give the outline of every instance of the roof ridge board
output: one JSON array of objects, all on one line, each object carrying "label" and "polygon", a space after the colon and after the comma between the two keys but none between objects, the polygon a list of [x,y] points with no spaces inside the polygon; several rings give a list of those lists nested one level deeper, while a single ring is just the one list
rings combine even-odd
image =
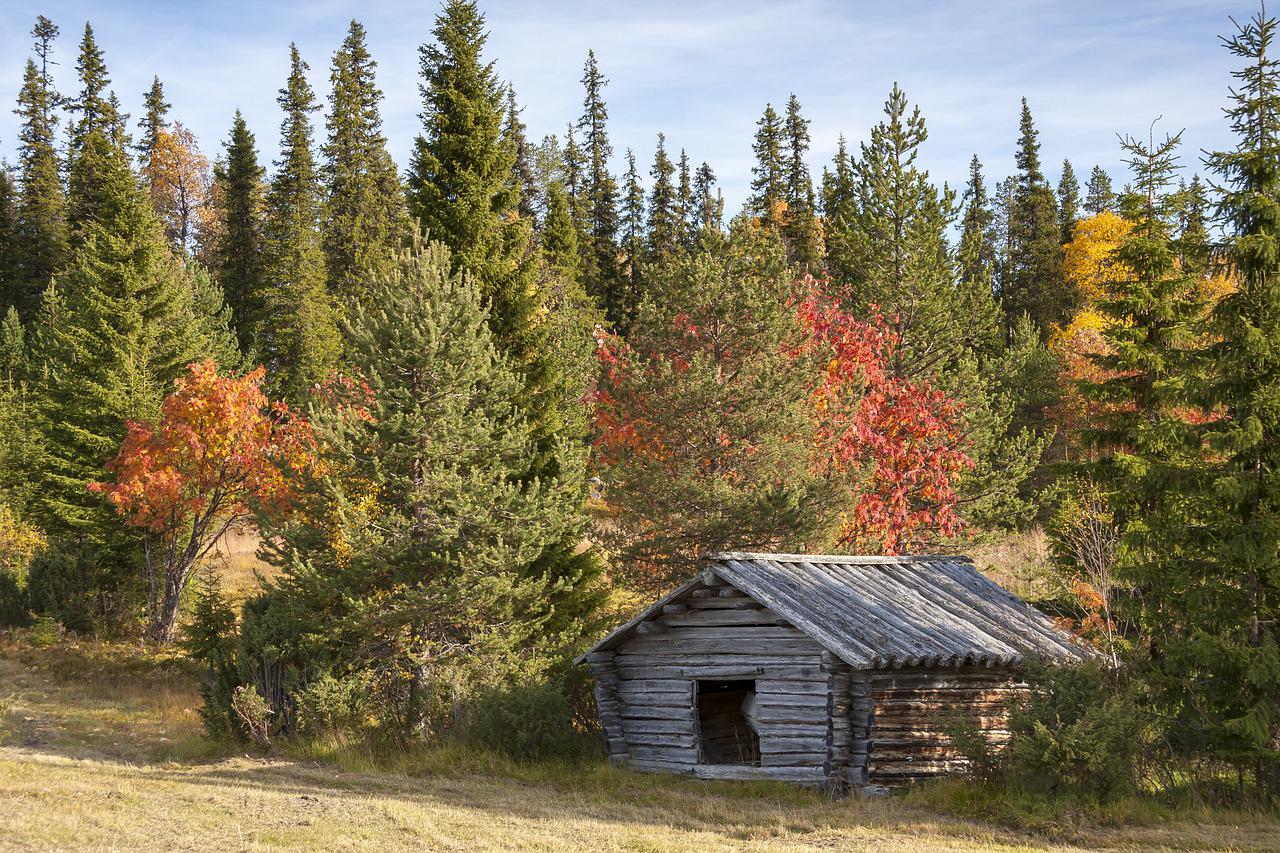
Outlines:
[{"label": "roof ridge board", "polygon": [[867,564],[959,562],[973,564],[972,558],[962,555],[920,555],[898,556],[870,555],[835,555],[727,551],[709,553],[705,559],[711,562],[733,560],[751,561],[760,560],[789,563]]}]

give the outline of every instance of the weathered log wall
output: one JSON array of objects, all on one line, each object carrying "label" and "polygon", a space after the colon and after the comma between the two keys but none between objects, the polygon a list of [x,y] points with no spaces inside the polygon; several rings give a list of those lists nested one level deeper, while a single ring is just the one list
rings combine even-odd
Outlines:
[{"label": "weathered log wall", "polygon": [[911,668],[870,673],[870,694],[874,708],[869,777],[874,784],[897,785],[966,770],[966,761],[953,747],[952,734],[958,728],[978,728],[993,745],[1002,746],[1007,742],[1008,702],[1025,688],[1015,669],[992,667],[959,667],[955,668]]},{"label": "weathered log wall", "polygon": [[[642,770],[684,772],[709,778],[770,778],[815,784],[823,783],[833,751],[829,712],[832,706],[831,689],[847,689],[847,666],[839,681],[816,642],[749,597],[711,576],[642,625],[613,651],[589,656],[588,661],[596,678],[596,694],[611,759]],[[759,747],[758,764],[713,764],[702,754],[698,714],[697,681],[755,681],[755,716]],[[836,751],[843,760],[849,733],[839,727]],[[836,707],[847,716],[846,703],[837,700]]]}]

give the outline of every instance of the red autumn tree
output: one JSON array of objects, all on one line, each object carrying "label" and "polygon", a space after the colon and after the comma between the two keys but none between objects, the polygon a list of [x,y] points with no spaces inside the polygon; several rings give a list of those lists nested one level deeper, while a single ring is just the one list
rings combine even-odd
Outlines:
[{"label": "red autumn tree", "polygon": [[157,424],[127,421],[127,434],[116,457],[107,466],[116,481],[91,484],[90,489],[104,494],[130,524],[145,530],[145,551],[149,585],[149,633],[156,642],[169,642],[173,638],[181,597],[193,570],[231,526],[255,509],[274,511],[286,510],[293,498],[289,474],[311,466],[313,443],[309,424],[281,403],[270,403],[261,390],[264,373],[262,367],[242,377],[221,377],[212,361],[191,364],[170,395],[164,400]]},{"label": "red autumn tree", "polygon": [[974,463],[960,448],[960,404],[926,381],[900,378],[890,368],[901,340],[879,316],[866,320],[854,317],[821,285],[815,282],[797,310],[805,334],[801,354],[812,357],[822,366],[814,384],[813,400],[820,417],[816,440],[817,464],[830,475],[857,478],[854,503],[844,520],[838,544],[858,550],[894,554],[907,553],[927,535],[954,536],[962,527],[954,484],[960,473]]},{"label": "red autumn tree", "polygon": [[788,272],[783,251],[758,230],[738,222],[727,241],[650,274],[654,297],[645,301],[626,339],[602,334],[598,353],[602,369],[596,395],[594,456],[607,514],[599,532],[625,565],[663,583],[685,570],[706,550],[805,550],[840,545],[880,553],[907,553],[935,535],[953,535],[960,527],[953,482],[971,461],[959,448],[959,405],[925,382],[897,378],[890,368],[899,340],[880,319],[858,320],[811,278],[796,281]]}]

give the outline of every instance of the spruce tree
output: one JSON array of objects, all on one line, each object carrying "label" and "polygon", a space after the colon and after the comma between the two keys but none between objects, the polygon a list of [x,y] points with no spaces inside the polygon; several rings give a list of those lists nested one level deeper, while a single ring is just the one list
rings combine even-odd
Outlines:
[{"label": "spruce tree", "polygon": [[[854,167],[854,159],[849,155],[846,138],[842,134],[838,137],[836,153],[833,158],[831,168],[824,168],[822,186],[822,211],[826,228],[829,232],[837,228],[847,228],[856,216],[857,206]],[[828,265],[831,266],[834,249],[829,238],[827,247]]]},{"label": "spruce tree", "polygon": [[18,182],[20,193],[17,209],[17,231],[14,261],[16,268],[9,280],[9,303],[16,306],[23,321],[31,321],[38,312],[42,292],[65,262],[67,247],[66,201],[60,173],[61,169],[56,140],[58,94],[49,73],[52,44],[59,29],[42,15],[33,30],[39,62],[27,61],[16,112],[19,117]]},{"label": "spruce tree", "polygon": [[1022,102],[1019,145],[1015,159],[1018,170],[1008,222],[1010,249],[1009,265],[1001,294],[1007,319],[1019,317],[1025,311],[1043,332],[1047,336],[1052,325],[1065,323],[1074,308],[1074,294],[1062,275],[1060,238],[1061,234],[1054,194],[1040,167],[1038,135],[1025,97]]},{"label": "spruce tree", "polygon": [[1219,175],[1221,194],[1218,211],[1230,235],[1225,248],[1239,286],[1216,304],[1212,318],[1206,408],[1221,415],[1208,426],[1207,442],[1212,451],[1201,482],[1208,485],[1210,514],[1196,543],[1198,560],[1185,566],[1190,573],[1180,602],[1190,607],[1180,649],[1170,651],[1170,664],[1194,699],[1190,702],[1221,755],[1226,752],[1238,766],[1253,770],[1259,783],[1272,797],[1280,791],[1280,582],[1280,432],[1280,340],[1276,339],[1280,324],[1280,65],[1274,53],[1278,22],[1263,11],[1241,26],[1226,45],[1245,65],[1232,74],[1238,82],[1227,115],[1237,139],[1234,148],[1209,155],[1208,165]]},{"label": "spruce tree", "polygon": [[610,320],[618,324],[631,309],[618,291],[621,283],[616,264],[617,251],[618,213],[617,184],[609,170],[609,159],[612,155],[612,147],[607,134],[607,108],[603,99],[603,90],[608,81],[599,70],[594,52],[589,50],[581,82],[584,87],[583,113],[576,126],[582,137],[584,168],[582,195],[587,241],[584,247],[584,275],[588,290],[605,309]]},{"label": "spruce tree", "polygon": [[79,223],[80,238],[58,288],[66,297],[47,292],[46,309],[37,331],[35,361],[40,365],[42,397],[38,405],[43,439],[40,487],[33,505],[33,516],[61,549],[73,554],[81,576],[78,591],[68,597],[45,595],[43,605],[59,616],[94,613],[101,617],[128,615],[114,610],[129,603],[141,582],[135,536],[127,534],[105,500],[87,490],[88,483],[103,479],[103,465],[115,453],[125,432],[125,421],[155,418],[162,398],[185,365],[208,355],[208,341],[197,316],[191,289],[166,244],[161,226],[131,170],[128,155],[108,138],[109,128],[89,130],[77,153],[98,163],[98,202],[91,217]]},{"label": "spruce tree", "polygon": [[17,263],[17,196],[15,187],[7,164],[0,162],[0,312],[16,307],[16,295],[21,292],[20,272]]},{"label": "spruce tree", "polygon": [[81,89],[75,98],[67,102],[67,110],[79,116],[70,129],[69,153],[73,161],[78,157],[85,140],[94,131],[100,131],[105,138],[113,142],[117,141],[116,132],[120,116],[113,101],[114,95],[108,92],[110,82],[102,51],[97,45],[91,25],[86,22],[76,66]]},{"label": "spruce tree", "polygon": [[1073,239],[1075,226],[1079,218],[1080,196],[1079,198],[1080,187],[1072,166],[1069,160],[1064,158],[1060,180],[1057,187],[1057,200],[1060,236],[1060,243],[1064,245],[1068,243]]},{"label": "spruce tree", "polygon": [[691,248],[696,232],[696,223],[693,178],[686,150],[681,148],[677,169],[678,180],[677,187],[677,211],[680,222],[681,241],[682,247],[686,249]]},{"label": "spruce tree", "polygon": [[277,100],[285,115],[281,127],[280,157],[276,162],[277,170],[267,194],[264,246],[266,292],[255,336],[261,358],[266,362],[275,391],[291,401],[301,400],[309,388],[326,378],[337,363],[341,348],[334,308],[326,288],[326,271],[322,232],[323,192],[312,146],[312,128],[309,114],[319,109],[305,74],[308,68],[294,44],[290,46],[291,72]]},{"label": "spruce tree", "polygon": [[649,198],[647,227],[648,235],[647,254],[656,262],[674,257],[681,245],[681,220],[678,204],[677,188],[672,179],[677,169],[666,153],[664,133],[659,132],[654,162],[650,172],[653,182]]},{"label": "spruce tree", "polygon": [[537,222],[537,211],[546,206],[545,193],[535,177],[531,148],[527,138],[527,128],[520,117],[521,109],[518,104],[514,88],[508,84],[506,101],[507,112],[502,135],[511,141],[515,148],[515,160],[512,171],[512,179],[520,194],[518,214],[532,222]]},{"label": "spruce tree", "polygon": [[995,217],[986,188],[981,164],[976,154],[971,158],[969,179],[962,198],[961,230],[958,254],[959,274],[961,281],[986,283],[988,289],[993,286],[996,264],[996,246]]},{"label": "spruce tree", "polygon": [[259,324],[266,316],[268,294],[264,274],[263,238],[264,214],[263,170],[258,164],[255,140],[238,109],[228,139],[224,142],[225,157],[214,169],[215,193],[218,205],[213,213],[219,220],[220,237],[211,254],[212,271],[225,296],[231,315],[230,321],[242,350],[247,353],[255,349],[254,338]]},{"label": "spruce tree", "polygon": [[786,199],[786,168],[783,151],[785,130],[781,120],[771,104],[767,104],[764,112],[758,123],[753,145],[755,164],[752,169],[751,195],[748,202],[748,211],[768,224],[777,225],[775,217],[779,204]]},{"label": "spruce tree", "polygon": [[351,20],[346,38],[332,60],[330,110],[327,118],[328,138],[323,148],[325,196],[323,235],[330,295],[340,302],[359,297],[371,275],[376,275],[388,265],[408,232],[408,219],[401,184],[381,126],[380,103],[383,96],[375,81],[376,63],[367,50],[365,29],[358,21]]},{"label": "spruce tree", "polygon": [[[449,0],[435,22],[435,42],[420,48],[424,133],[416,140],[408,181],[409,208],[431,236],[452,248],[454,268],[471,272],[482,292],[499,350],[510,360],[524,384],[522,406],[533,429],[537,451],[524,475],[558,486],[577,498],[579,510],[585,504],[586,492],[581,460],[563,452],[566,443],[582,441],[565,427],[579,419],[563,411],[565,379],[553,356],[545,314],[548,296],[541,280],[530,221],[518,216],[519,189],[510,178],[515,158],[514,145],[501,132],[505,113],[503,90],[492,65],[481,58],[486,38],[483,17],[471,0]],[[593,551],[578,551],[579,541],[563,540],[525,568],[527,573],[546,573],[565,587],[550,605],[562,608],[557,618],[570,619],[596,602],[591,580],[600,569]]]},{"label": "spruce tree", "polygon": [[798,99],[792,93],[787,103],[785,121],[786,147],[784,157],[784,199],[787,205],[783,234],[787,245],[790,262],[799,272],[819,273],[822,252],[817,224],[816,198],[812,180],[805,158],[810,146],[809,121],[803,117]]},{"label": "spruce tree", "polygon": [[1084,209],[1089,215],[1097,215],[1105,211],[1115,211],[1115,197],[1109,176],[1100,166],[1094,165],[1087,185]]},{"label": "spruce tree", "polygon": [[627,168],[624,178],[624,193],[622,203],[621,232],[621,245],[626,258],[623,274],[627,288],[626,297],[623,302],[627,310],[615,327],[620,332],[625,333],[640,302],[640,286],[642,259],[646,250],[646,204],[644,188],[641,182],[634,153],[629,147],[626,152]]},{"label": "spruce tree", "polygon": [[695,235],[699,236],[705,233],[717,233],[721,230],[723,219],[723,198],[716,185],[716,175],[708,163],[703,162],[697,170],[694,180],[693,226]]},{"label": "spruce tree", "polygon": [[144,97],[144,114],[138,125],[142,133],[136,148],[139,159],[143,166],[143,175],[147,174],[147,166],[152,160],[160,133],[168,128],[167,115],[172,105],[166,102],[161,81],[155,75],[152,85]]}]

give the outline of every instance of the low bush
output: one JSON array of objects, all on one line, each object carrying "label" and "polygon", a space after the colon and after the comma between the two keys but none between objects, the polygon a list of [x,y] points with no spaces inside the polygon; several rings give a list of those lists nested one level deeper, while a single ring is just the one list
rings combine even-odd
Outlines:
[{"label": "low bush", "polygon": [[495,752],[517,761],[527,761],[551,758],[564,759],[580,759],[594,752],[595,737],[573,725],[574,707],[563,688],[553,683],[537,682],[500,689],[490,689],[478,697],[471,712],[467,729],[467,740],[471,746]]}]

